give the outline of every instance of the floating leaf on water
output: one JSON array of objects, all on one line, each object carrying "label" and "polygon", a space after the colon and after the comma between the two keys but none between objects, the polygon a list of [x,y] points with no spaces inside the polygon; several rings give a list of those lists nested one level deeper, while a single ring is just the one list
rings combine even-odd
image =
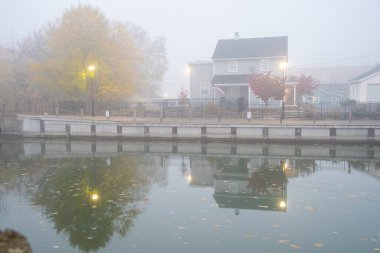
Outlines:
[{"label": "floating leaf on water", "polygon": [[280,236],[284,236],[285,237],[289,235],[285,233],[281,233]]},{"label": "floating leaf on water", "polygon": [[296,249],[300,249],[302,248],[298,245],[294,244],[289,244],[289,247]]},{"label": "floating leaf on water", "polygon": [[378,242],[378,240],[373,238],[370,240],[373,242]]},{"label": "floating leaf on water", "polygon": [[54,244],[53,248],[57,249],[61,247],[57,245],[55,245]]},{"label": "floating leaf on water", "polygon": [[314,246],[312,247],[319,248],[323,246],[325,245],[322,243],[316,243],[312,245]]},{"label": "floating leaf on water", "polygon": [[289,240],[278,240],[277,243],[282,244],[289,242]]},{"label": "floating leaf on water", "polygon": [[177,229],[183,230],[187,228],[184,226],[177,226]]},{"label": "floating leaf on water", "polygon": [[91,240],[94,238],[90,236],[85,239]]},{"label": "floating leaf on water", "polygon": [[374,248],[375,253],[376,252],[380,252],[380,248]]},{"label": "floating leaf on water", "polygon": [[252,234],[244,234],[244,237],[249,238],[256,238],[256,235]]},{"label": "floating leaf on water", "polygon": [[280,227],[280,225],[278,224],[273,224],[272,227],[275,228]]},{"label": "floating leaf on water", "polygon": [[315,211],[319,210],[318,209],[314,207],[307,206],[304,208],[308,211],[312,211],[311,212]]}]

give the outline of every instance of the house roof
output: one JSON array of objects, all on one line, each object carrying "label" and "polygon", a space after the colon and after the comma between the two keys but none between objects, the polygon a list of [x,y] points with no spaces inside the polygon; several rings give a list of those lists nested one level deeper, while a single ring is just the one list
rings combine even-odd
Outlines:
[{"label": "house roof", "polygon": [[212,64],[212,61],[190,61],[189,60],[188,65],[199,65],[203,64],[210,65]]},{"label": "house roof", "polygon": [[240,39],[233,39],[219,40],[216,46],[212,59],[224,59],[249,58],[274,57],[283,56],[288,57],[288,36],[281,36],[279,37],[250,38]]},{"label": "house roof", "polygon": [[211,82],[213,84],[235,84],[248,83],[249,80],[248,79],[249,75],[245,75],[239,74],[241,75],[214,75]]},{"label": "house roof", "polygon": [[339,95],[348,94],[349,90],[348,85],[347,83],[322,83],[319,85],[319,89],[325,91],[325,92],[330,94]]},{"label": "house roof", "polygon": [[352,82],[356,81],[360,81],[378,72],[380,72],[380,64],[377,64],[377,65],[368,71],[350,80]]}]

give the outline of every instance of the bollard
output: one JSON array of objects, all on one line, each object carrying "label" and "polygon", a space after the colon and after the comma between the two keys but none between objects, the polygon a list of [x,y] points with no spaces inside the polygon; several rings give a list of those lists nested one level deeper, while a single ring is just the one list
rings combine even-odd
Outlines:
[{"label": "bollard", "polygon": [[249,123],[250,125],[251,122],[252,114],[249,110],[247,113],[248,124]]},{"label": "bollard", "polygon": [[349,122],[351,125],[352,115],[352,111],[350,109],[349,114]]},{"label": "bollard", "polygon": [[84,115],[83,108],[80,109],[80,115],[82,119]]},{"label": "bollard", "polygon": [[160,110],[160,123],[164,122],[163,121],[163,107],[161,107]]}]

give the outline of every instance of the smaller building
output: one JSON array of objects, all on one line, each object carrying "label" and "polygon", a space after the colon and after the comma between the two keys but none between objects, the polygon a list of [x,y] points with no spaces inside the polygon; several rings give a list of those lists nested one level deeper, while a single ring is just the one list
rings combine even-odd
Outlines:
[{"label": "smaller building", "polygon": [[358,102],[380,102],[380,64],[378,64],[368,71],[350,80],[349,85],[349,98]]},{"label": "smaller building", "polygon": [[214,97],[214,91],[211,82],[213,74],[213,65],[212,61],[193,61],[188,63],[190,70],[190,99],[210,99]]}]

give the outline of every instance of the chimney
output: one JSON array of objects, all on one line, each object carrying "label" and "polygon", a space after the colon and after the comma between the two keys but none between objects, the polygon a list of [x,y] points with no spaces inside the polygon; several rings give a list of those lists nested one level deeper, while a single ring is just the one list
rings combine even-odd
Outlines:
[{"label": "chimney", "polygon": [[234,37],[235,40],[239,40],[239,32],[235,32]]}]

